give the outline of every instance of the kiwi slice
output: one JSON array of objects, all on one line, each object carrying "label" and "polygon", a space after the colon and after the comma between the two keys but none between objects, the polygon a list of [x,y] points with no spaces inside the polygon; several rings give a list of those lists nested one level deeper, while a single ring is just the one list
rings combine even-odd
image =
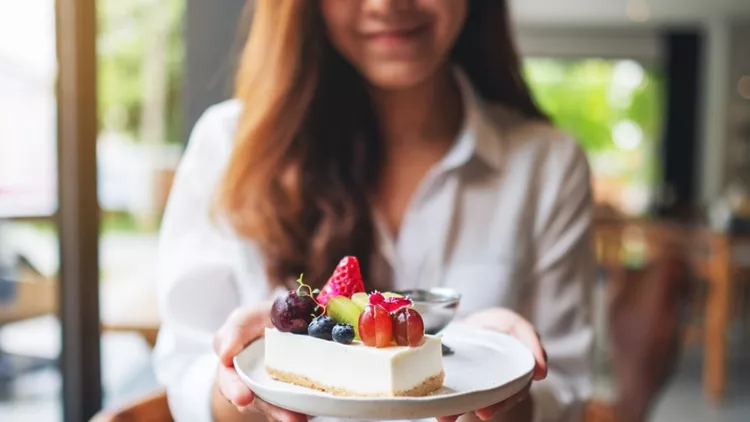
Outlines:
[{"label": "kiwi slice", "polygon": [[358,329],[358,325],[359,317],[363,309],[351,299],[344,296],[336,296],[329,299],[326,305],[326,314],[335,320],[339,323],[351,325],[354,329],[355,333],[355,339],[360,340]]},{"label": "kiwi slice", "polygon": [[361,310],[365,310],[364,309],[369,303],[369,296],[367,293],[361,292],[353,295],[351,299],[355,304],[359,306]]}]

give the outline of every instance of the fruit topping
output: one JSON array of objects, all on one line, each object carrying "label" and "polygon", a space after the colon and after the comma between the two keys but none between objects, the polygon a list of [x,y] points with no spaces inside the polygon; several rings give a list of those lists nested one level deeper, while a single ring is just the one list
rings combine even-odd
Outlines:
[{"label": "fruit topping", "polygon": [[355,337],[355,331],[353,326],[348,324],[338,324],[333,327],[332,333],[332,337],[335,342],[343,344],[351,344]]},{"label": "fruit topping", "polygon": [[393,313],[402,308],[412,306],[413,304],[411,300],[402,296],[390,293],[382,294],[378,292],[373,292],[369,297],[369,304],[382,306],[389,312]]},{"label": "fruit topping", "polygon": [[397,311],[403,308],[411,307],[413,304],[411,300],[407,298],[399,297],[387,297],[380,305],[384,307],[387,310],[392,313]]},{"label": "fruit topping", "polygon": [[368,294],[364,292],[359,292],[361,293],[355,293],[351,298],[351,300],[357,304],[360,308],[362,311],[369,303],[369,298]]},{"label": "fruit topping", "polygon": [[359,318],[362,310],[353,300],[343,296],[336,296],[330,298],[327,303],[326,310],[326,314],[337,322],[344,324],[348,324],[354,327],[356,337],[359,337],[358,324]]},{"label": "fruit topping", "polygon": [[324,306],[326,306],[329,299],[338,296],[344,296],[349,299],[356,293],[365,291],[364,283],[361,276],[359,263],[356,257],[348,256],[342,259],[334,271],[332,275],[317,297],[317,302]]},{"label": "fruit topping", "polygon": [[321,339],[328,340],[332,340],[332,334],[333,330],[337,323],[334,319],[328,316],[320,316],[320,317],[313,319],[309,325],[307,331],[310,336]]},{"label": "fruit topping", "polygon": [[380,305],[384,300],[385,302],[385,297],[379,292],[375,291],[369,295],[369,304],[374,305]]},{"label": "fruit topping", "polygon": [[299,295],[296,291],[292,291],[283,296],[276,298],[272,306],[270,315],[272,324],[280,331],[299,334],[303,334],[307,332],[307,328],[313,318],[316,311],[317,305],[311,296],[303,295]]},{"label": "fruit topping", "polygon": [[393,333],[394,339],[398,345],[414,347],[418,346],[421,342],[424,336],[424,323],[422,317],[416,310],[409,308],[400,308],[393,316]]},{"label": "fruit topping", "polygon": [[377,305],[367,305],[360,316],[358,321],[359,333],[363,343],[368,346],[382,348],[390,346],[393,339],[393,326],[389,312],[381,306]]},{"label": "fruit topping", "polygon": [[376,291],[369,295],[366,293],[362,292],[354,294],[351,298],[362,310],[369,304],[378,304],[383,306],[391,312],[405,306],[412,306],[412,302],[408,299],[396,293],[387,292],[383,293],[380,293]]}]

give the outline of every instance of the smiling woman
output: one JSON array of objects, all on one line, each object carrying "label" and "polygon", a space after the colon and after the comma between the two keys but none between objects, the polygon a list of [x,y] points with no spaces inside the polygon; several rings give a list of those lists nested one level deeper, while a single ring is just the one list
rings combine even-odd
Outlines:
[{"label": "smiling woman", "polygon": [[[546,420],[575,421],[589,390],[588,354],[592,343],[587,299],[595,268],[589,237],[592,215],[588,165],[581,149],[571,137],[551,126],[534,102],[523,77],[505,2],[480,0],[350,1],[258,0],[237,74],[235,99],[211,107],[197,123],[177,173],[162,227],[159,260],[159,301],[164,321],[155,350],[155,367],[160,381],[166,386],[175,418],[201,421],[306,420],[306,416],[265,402],[240,380],[232,361],[245,346],[264,335],[273,299],[295,287],[300,273],[312,288],[324,286],[342,257],[355,256],[361,265],[363,289],[389,291],[451,287],[463,297],[460,313],[464,323],[513,336],[533,353],[533,382],[514,396],[464,409],[486,419],[502,411],[516,421]],[[384,306],[377,303],[378,324],[365,336],[384,348],[393,329]],[[314,319],[306,332],[321,330]]]}]

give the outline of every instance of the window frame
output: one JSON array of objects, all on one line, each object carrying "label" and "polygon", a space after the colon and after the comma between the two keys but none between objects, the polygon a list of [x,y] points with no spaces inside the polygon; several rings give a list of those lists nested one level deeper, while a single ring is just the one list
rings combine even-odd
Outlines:
[{"label": "window frame", "polygon": [[102,401],[99,300],[99,209],[97,193],[97,175],[96,154],[97,132],[96,0],[56,0],[56,34],[58,69],[57,91],[58,169],[58,211],[56,215],[59,237],[60,274],[59,283],[59,314],[61,326],[62,348],[59,362],[62,375],[62,396],[63,418],[64,422],[76,422],[90,419],[101,409]]}]

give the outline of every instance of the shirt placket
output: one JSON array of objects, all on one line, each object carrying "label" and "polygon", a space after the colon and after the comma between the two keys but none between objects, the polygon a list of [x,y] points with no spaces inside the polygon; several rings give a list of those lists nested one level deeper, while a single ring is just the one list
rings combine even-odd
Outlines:
[{"label": "shirt placket", "polygon": [[454,223],[455,202],[458,180],[442,170],[428,177],[422,187],[417,192],[412,202],[406,210],[399,237],[395,244],[395,250],[400,266],[395,272],[395,285],[402,290],[413,288],[429,288],[437,285],[442,274],[443,260],[448,244],[447,240]]},{"label": "shirt placket", "polygon": [[448,246],[448,237],[455,222],[456,201],[460,182],[459,169],[469,162],[474,153],[476,145],[475,133],[472,129],[474,120],[473,113],[467,110],[465,123],[455,144],[442,160],[432,168],[418,186],[404,213],[398,238],[394,240],[385,220],[376,213],[375,217],[381,245],[380,252],[391,267],[392,271],[394,289],[403,290],[413,288],[427,288],[441,283],[444,261]]}]

